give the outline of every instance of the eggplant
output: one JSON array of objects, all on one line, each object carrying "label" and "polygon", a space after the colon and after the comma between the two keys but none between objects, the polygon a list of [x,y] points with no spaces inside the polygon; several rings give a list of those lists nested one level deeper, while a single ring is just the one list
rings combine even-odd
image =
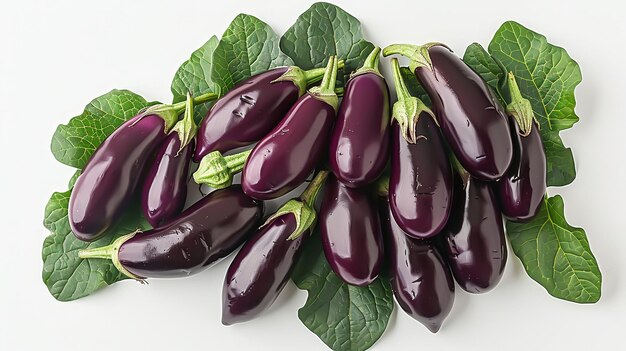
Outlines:
[{"label": "eggplant", "polygon": [[288,281],[302,249],[304,240],[311,235],[309,229],[294,240],[287,240],[296,227],[295,215],[289,213],[276,218],[262,228],[246,242],[229,267],[224,281],[223,296],[222,323],[226,326],[250,320],[257,316],[272,305]]},{"label": "eggplant", "polygon": [[163,118],[157,115],[150,115],[142,117],[136,117],[124,123],[104,141],[94,153],[76,182],[70,197],[69,208],[69,220],[72,231],[77,238],[83,241],[94,241],[100,238],[110,227],[116,223],[127,208],[135,194],[146,164],[153,155],[154,151],[167,136],[166,131],[166,124]]},{"label": "eggplant", "polygon": [[215,191],[200,200],[186,210],[168,226],[143,233],[131,233],[119,238],[109,246],[98,248],[79,251],[80,258],[102,258],[111,259],[120,272],[134,279],[184,277],[197,273],[230,254],[246,240],[258,226],[263,214],[263,204],[245,195],[239,186],[234,186]]},{"label": "eggplant", "polygon": [[214,151],[224,153],[233,149],[253,144],[269,133],[282,119],[299,97],[303,95],[308,84],[319,81],[323,75],[324,69],[320,68],[304,71],[295,66],[276,68],[253,76],[239,83],[214,104],[201,123],[194,157],[194,161],[199,163],[203,157]]},{"label": "eggplant", "polygon": [[391,169],[389,184],[389,201],[395,220],[407,235],[417,238],[427,238],[438,234],[447,222],[451,208],[453,188],[453,174],[442,137],[434,115],[418,98],[411,96],[400,74],[400,69],[397,59],[393,59],[392,63],[398,99],[393,108]]},{"label": "eggplant", "polygon": [[405,312],[428,328],[431,332],[436,333],[451,310],[454,303],[455,295],[454,281],[447,264],[431,239],[417,239],[409,237],[399,226],[391,214],[391,210],[388,202],[384,200],[381,207],[381,218],[386,228],[386,241],[391,264],[390,269],[392,273],[391,282],[395,299]]},{"label": "eggplant", "polygon": [[463,179],[457,176],[452,211],[448,223],[441,234],[442,241],[448,263],[455,279],[461,288],[470,293],[484,293],[495,287],[501,278],[505,267],[507,256],[507,250],[501,213],[497,205],[496,199],[489,183],[470,177]]},{"label": "eggplant", "polygon": [[434,111],[437,116],[444,135],[450,147],[464,168],[475,178],[491,181],[501,178],[508,169],[512,159],[513,147],[506,114],[493,92],[485,81],[448,48],[438,43],[430,43],[422,46],[395,44],[384,49],[383,55],[398,54],[406,56],[411,60],[410,67],[426,91],[432,102]]},{"label": "eggplant", "polygon": [[[187,102],[170,105],[155,105],[148,108],[123,124],[104,140],[91,157],[75,184],[70,198],[68,211],[70,226],[75,236],[82,241],[94,241],[103,236],[110,227],[118,221],[136,194],[139,182],[147,164],[157,148],[166,138],[169,131],[174,125]],[[215,99],[216,95],[208,93],[194,98],[194,103],[201,103]]]},{"label": "eggplant", "polygon": [[383,243],[380,221],[377,209],[372,203],[365,191],[359,189],[351,188],[332,177],[327,183],[324,197],[320,211],[320,229],[324,252],[327,260],[334,272],[346,283],[358,286],[366,286],[373,282],[379,275],[384,258]]},{"label": "eggplant", "polygon": [[188,95],[184,118],[174,126],[165,140],[159,147],[146,175],[141,194],[141,205],[144,216],[153,228],[161,227],[180,214],[184,207],[187,195],[187,182],[189,166],[194,147],[194,138],[197,128],[193,119],[193,106],[190,93]]},{"label": "eggplant", "polygon": [[337,122],[330,140],[329,157],[330,168],[339,181],[351,187],[360,187],[370,184],[378,178],[386,165],[389,148],[389,118],[390,114],[389,99],[389,90],[384,78],[378,70],[380,48],[376,47],[367,58],[363,67],[356,71],[349,79],[337,117]]},{"label": "eggplant", "polygon": [[546,194],[546,158],[541,137],[538,130],[539,126],[535,119],[530,102],[522,97],[513,74],[509,72],[509,88],[513,102],[506,108],[510,115],[511,132],[514,142],[514,157],[508,172],[494,186],[502,212],[509,220],[518,221],[526,221],[532,218],[537,214]]},{"label": "eggplant", "polygon": [[272,216],[268,219],[265,225],[245,243],[228,268],[224,282],[222,297],[222,324],[227,325],[247,321],[256,317],[272,305],[288,281],[303,248],[303,243],[310,236],[314,223],[315,213],[313,206],[317,193],[324,182],[327,172],[321,170],[298,200],[294,199],[288,202]]},{"label": "eggplant", "polygon": [[319,162],[322,154],[326,149],[336,113],[338,97],[334,92],[337,70],[337,61],[335,57],[330,58],[321,86],[312,89],[298,100],[285,117],[276,127],[253,148],[243,168],[241,184],[245,193],[249,196],[259,200],[267,200],[279,197],[294,189],[306,180]]}]

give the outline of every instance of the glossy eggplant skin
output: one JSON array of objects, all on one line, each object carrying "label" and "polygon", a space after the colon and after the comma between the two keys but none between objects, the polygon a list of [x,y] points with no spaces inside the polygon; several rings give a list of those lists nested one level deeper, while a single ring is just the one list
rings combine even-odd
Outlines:
[{"label": "glossy eggplant skin", "polygon": [[494,185],[501,209],[504,216],[513,221],[527,221],[536,215],[544,199],[546,192],[546,158],[541,137],[537,125],[534,121],[529,135],[521,136],[518,124],[511,117],[509,122],[514,143],[514,158],[505,176]]},{"label": "glossy eggplant skin", "polygon": [[433,104],[435,115],[438,116],[442,131],[452,150],[462,165],[472,176],[484,180],[495,180],[503,176],[512,161],[513,148],[506,113],[485,81],[457,56],[443,46],[434,46],[428,49],[434,70],[422,66],[415,70],[415,75],[426,90]]},{"label": "glossy eggplant skin", "polygon": [[194,155],[194,161],[199,162],[204,156],[213,151],[219,151],[223,153],[239,147],[247,146],[259,140],[278,124],[299,97],[299,89],[293,82],[287,81],[272,82],[287,71],[289,67],[280,67],[253,76],[241,82],[216,102],[207,114],[200,125],[197,138],[197,145]]},{"label": "glossy eggplant skin", "polygon": [[340,181],[350,187],[360,187],[370,184],[379,177],[387,163],[389,148],[389,127],[390,113],[389,90],[384,78],[375,73],[369,72],[354,76],[348,81],[337,118],[337,122],[332,135],[329,150],[329,162],[331,170]]},{"label": "glossy eggplant skin", "polygon": [[194,147],[193,141],[180,150],[181,141],[178,133],[170,133],[166,139],[157,150],[156,155],[146,175],[142,190],[141,206],[144,216],[153,228],[163,227],[181,213],[184,207],[187,195],[187,182],[189,166]]},{"label": "glossy eggplant skin", "polygon": [[402,135],[398,123],[392,123],[392,150],[391,169],[389,185],[389,200],[393,215],[398,224],[409,236],[417,238],[427,238],[438,234],[445,225],[448,219],[452,202],[453,190],[453,173],[439,128],[430,114],[422,112],[416,124],[417,141],[413,144],[409,143]]},{"label": "glossy eggplant skin", "polygon": [[142,118],[135,117],[124,123],[107,138],[102,143],[91,157],[75,184],[69,202],[69,216],[71,228],[75,236],[82,241],[94,241],[101,237],[120,218],[135,195],[145,167],[154,154],[154,151],[167,136],[164,130],[165,126],[164,120],[156,115],[149,115]]},{"label": "glossy eggplant skin", "polygon": [[259,224],[263,214],[263,204],[246,196],[238,185],[223,189],[217,190],[203,198],[186,210],[168,226],[136,235],[121,245],[118,254],[119,263],[134,275],[144,278],[162,278],[183,277],[200,272],[216,261],[230,254],[252,234]]},{"label": "glossy eggplant skin", "polygon": [[255,146],[248,158],[242,173],[242,186],[245,193],[249,196],[258,200],[267,200],[279,197],[294,189],[306,180],[307,176],[313,171],[327,147],[336,113],[333,107],[307,93],[297,101],[281,122],[265,137]]},{"label": "glossy eggplant skin", "polygon": [[296,230],[296,221],[293,214],[286,214],[276,218],[261,228],[246,242],[229,267],[224,281],[222,297],[222,324],[227,325],[248,321],[256,317],[271,306],[285,286],[289,279],[302,250],[304,241],[311,235],[309,229],[294,240],[287,239]]},{"label": "glossy eggplant skin", "polygon": [[379,275],[384,259],[383,238],[378,211],[364,190],[351,188],[341,183],[335,177],[330,177],[326,183],[325,194],[319,214],[319,223],[324,253],[333,271],[346,283],[358,286],[366,286],[373,282]]},{"label": "glossy eggplant skin", "polygon": [[415,239],[410,237],[401,229],[393,218],[389,207],[386,201],[382,201],[384,205],[380,207],[381,218],[386,228],[386,242],[390,259],[392,276],[391,281],[394,295],[401,308],[408,314],[428,328],[431,332],[436,333],[451,310],[454,303],[455,295],[454,281],[449,269],[441,254],[431,240]]},{"label": "glossy eggplant skin", "polygon": [[490,183],[471,178],[465,187],[457,176],[453,208],[448,223],[442,232],[442,243],[447,255],[447,260],[453,274],[460,287],[471,293],[484,293],[495,287],[500,280],[505,267],[507,256],[507,250],[501,213],[497,205],[497,201],[491,188]]}]

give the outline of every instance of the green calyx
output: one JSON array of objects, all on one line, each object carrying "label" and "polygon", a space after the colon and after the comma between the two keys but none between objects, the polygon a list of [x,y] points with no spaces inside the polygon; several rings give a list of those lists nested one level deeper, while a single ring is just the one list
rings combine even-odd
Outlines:
[{"label": "green calyx", "polygon": [[326,67],[322,81],[320,85],[310,89],[309,92],[313,97],[326,103],[333,107],[337,112],[338,106],[338,97],[335,91],[336,77],[337,79],[338,62],[336,56],[331,56]]},{"label": "green calyx", "polygon": [[393,77],[396,89],[398,100],[393,106],[392,111],[392,118],[396,120],[399,125],[403,138],[409,143],[414,144],[418,139],[416,132],[416,126],[422,112],[428,113],[433,119],[437,123],[434,113],[418,98],[411,95],[408,90],[402,77],[398,60],[394,57],[392,60]]},{"label": "green calyx", "polygon": [[368,73],[372,73],[384,78],[380,72],[378,66],[379,67],[381,47],[375,47],[370,53],[364,62],[363,66],[351,74],[351,78],[361,74]]},{"label": "green calyx", "polygon": [[522,96],[514,75],[513,72],[509,72],[507,78],[511,101],[506,108],[506,112],[514,118],[520,129],[520,135],[524,137],[528,136],[532,130],[533,122],[534,120],[539,127],[538,121],[537,121],[530,101]]},{"label": "green calyx", "polygon": [[[187,101],[183,101],[175,104],[159,104],[147,107],[139,113],[138,118],[136,123],[144,117],[151,115],[157,115],[165,121],[165,133],[169,133],[178,121],[179,115],[186,110]],[[193,104],[195,105],[215,100],[220,96],[214,93],[206,93],[193,98]]]},{"label": "green calyx", "polygon": [[120,263],[118,255],[121,245],[142,231],[137,230],[137,231],[125,235],[118,238],[111,244],[103,247],[81,250],[79,251],[78,256],[82,259],[107,259],[111,260],[116,268],[123,274],[132,279],[139,281],[143,283],[144,279],[135,275],[130,272]]},{"label": "green calyx", "polygon": [[307,230],[313,226],[316,221],[316,212],[314,208],[314,203],[317,196],[328,175],[328,171],[320,171],[311,182],[302,194],[298,199],[291,199],[278,209],[276,213],[269,217],[263,225],[264,226],[284,215],[293,214],[296,221],[296,228],[292,234],[288,237],[288,240],[293,240],[299,237]]},{"label": "green calyx", "polygon": [[215,189],[221,189],[232,185],[233,176],[242,170],[251,150],[247,150],[233,155],[225,156],[225,157],[218,151],[213,151],[202,158],[198,169],[193,175],[194,181],[199,184],[205,184]]},{"label": "green calyx", "polygon": [[374,186],[375,191],[378,196],[384,197],[388,196],[389,192],[389,174],[385,173],[377,180]]},{"label": "green calyx", "polygon": [[180,139],[180,147],[177,155],[195,138],[198,128],[194,120],[193,100],[191,95],[188,91],[187,96],[185,110],[183,119],[177,122],[171,130],[170,133],[177,132]]},{"label": "green calyx", "polygon": [[[308,70],[303,70],[299,67],[295,66],[290,66],[286,72],[278,78],[271,82],[273,83],[283,81],[291,81],[298,87],[300,96],[304,95],[308,86],[312,84],[316,83],[320,81],[324,75],[326,68],[315,68]],[[343,68],[345,64],[344,60],[338,60],[338,68]]]},{"label": "green calyx", "polygon": [[392,44],[383,49],[383,56],[387,56],[397,54],[407,57],[410,60],[409,67],[413,73],[417,67],[424,67],[432,71],[433,69],[432,63],[428,49],[434,46],[441,46],[451,50],[445,45],[438,42],[431,42],[422,45],[400,44]]}]

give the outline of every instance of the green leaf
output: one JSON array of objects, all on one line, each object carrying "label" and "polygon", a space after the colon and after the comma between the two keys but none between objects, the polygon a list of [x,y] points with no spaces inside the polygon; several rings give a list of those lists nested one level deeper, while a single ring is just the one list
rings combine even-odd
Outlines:
[{"label": "green leaf", "polygon": [[298,312],[299,319],[328,346],[334,350],[348,350],[355,351],[368,349],[381,337],[386,328],[393,309],[393,300],[391,286],[388,280],[379,278],[367,287],[357,287],[346,284],[334,274],[326,260],[322,249],[319,235],[315,235],[309,239],[292,277],[298,288],[308,291],[308,297],[305,304]]},{"label": "green leaf", "polygon": [[128,90],[114,90],[94,99],[86,106],[82,114],[71,119],[68,124],[58,126],[53,136],[51,146],[52,153],[59,162],[80,169],[84,167],[95,150],[102,142],[107,137],[124,122],[133,117],[144,107],[154,104],[148,102],[140,96]]},{"label": "green leaf", "polygon": [[[180,66],[174,77],[171,85],[171,89],[174,103],[178,102],[185,101],[187,92],[191,92],[195,96],[209,92],[220,93],[220,89],[219,85],[215,84],[211,77],[213,62],[213,55],[216,48],[218,46],[219,40],[216,36],[212,36],[204,45],[192,53],[191,57]],[[206,114],[211,104],[207,103],[194,106],[194,112],[196,123],[199,123]]]},{"label": "green leaf", "polygon": [[585,232],[582,228],[573,227],[567,223],[564,214],[564,205],[561,196],[555,196],[545,200],[538,214],[528,223],[507,222],[507,233],[516,256],[521,260],[529,276],[543,286],[552,295],[558,298],[579,303],[593,303],[598,301],[601,295],[601,287],[602,277],[596,260],[591,251]]},{"label": "green leaf", "polygon": [[296,21],[286,32],[280,40],[280,47],[288,56],[292,58],[296,65],[305,70],[325,66],[329,56],[336,55],[341,59],[345,60],[344,81],[348,79],[350,73],[361,67],[367,56],[375,46],[363,38],[360,22],[354,17],[335,5],[319,2],[314,4],[306,11],[300,15]]},{"label": "green leaf", "polygon": [[71,231],[68,219],[68,206],[71,190],[64,192],[54,192],[45,209],[44,226],[52,233],[44,240],[42,255],[44,262],[42,276],[43,280],[53,297],[60,301],[71,301],[88,295],[102,288],[127,278],[114,267],[110,260],[83,260],[78,257],[78,252],[83,249],[103,246],[111,244],[117,237],[139,229],[146,229],[150,227],[138,211],[132,211],[113,229],[102,238],[94,242],[89,243],[78,240]]},{"label": "green leaf", "polygon": [[223,92],[230,90],[237,83],[253,75],[266,71],[271,68],[293,65],[293,61],[279,50],[279,38],[269,25],[253,16],[240,14],[231,22],[214,51],[212,73],[213,81],[219,84]]},{"label": "green leaf", "polygon": [[510,21],[504,23],[496,33],[489,46],[488,50],[492,57],[503,65],[505,69],[514,73],[523,96],[531,102],[535,114],[541,125],[540,131],[546,152],[547,162],[547,182],[549,186],[561,186],[569,184],[574,180],[576,173],[571,149],[565,148],[559,136],[560,131],[571,127],[580,119],[574,112],[575,104],[574,89],[580,83],[582,78],[579,66],[567,53],[564,49],[548,43],[545,36],[532,31],[515,22]]},{"label": "green leaf", "polygon": [[82,170],[77,170],[74,174],[70,179],[70,180],[68,183],[68,188],[73,188],[76,181],[82,172]]}]

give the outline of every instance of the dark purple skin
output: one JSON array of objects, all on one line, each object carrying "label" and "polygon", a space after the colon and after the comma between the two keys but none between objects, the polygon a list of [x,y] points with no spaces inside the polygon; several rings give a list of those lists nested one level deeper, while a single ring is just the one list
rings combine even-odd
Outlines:
[{"label": "dark purple skin", "polygon": [[258,226],[263,214],[263,204],[246,196],[238,185],[223,189],[217,190],[203,198],[186,210],[167,227],[153,230],[135,236],[122,244],[118,252],[118,258],[121,265],[134,275],[143,278],[163,278],[184,277],[197,273],[230,254],[246,240]]},{"label": "dark purple skin", "polygon": [[511,117],[509,122],[514,142],[514,158],[505,176],[494,185],[501,209],[504,216],[513,221],[527,221],[536,215],[544,199],[546,192],[546,158],[541,137],[537,125],[534,121],[529,136],[522,136],[515,120]]},{"label": "dark purple skin", "polygon": [[294,240],[287,239],[296,230],[296,222],[293,214],[286,214],[278,217],[260,229],[246,242],[229,267],[224,282],[222,297],[222,324],[227,325],[248,321],[256,317],[271,306],[285,286],[289,279],[303,247],[303,243],[310,235],[309,229]]},{"label": "dark purple skin", "polygon": [[164,120],[156,115],[148,115],[138,120],[137,116],[123,124],[106,139],[101,144],[91,157],[75,184],[69,201],[69,220],[74,236],[83,241],[94,241],[101,237],[112,225],[116,223],[127,208],[132,199],[136,194],[139,182],[146,165],[153,156],[156,149],[168,135],[164,132],[165,124]]},{"label": "dark purple skin", "polygon": [[194,161],[199,162],[204,156],[213,151],[219,151],[223,153],[239,147],[247,146],[261,139],[273,128],[278,124],[299,97],[299,88],[291,81],[272,82],[287,71],[289,67],[281,67],[264,72],[251,77],[241,82],[215,103],[201,123],[197,138],[197,145],[194,155]]},{"label": "dark purple skin", "polygon": [[431,332],[436,333],[451,310],[455,299],[455,290],[453,278],[447,265],[442,256],[430,240],[415,239],[407,236],[394,220],[387,202],[383,201],[381,208],[381,218],[387,231],[386,242],[391,259],[392,287],[395,297],[400,306],[405,312],[428,328]]},{"label": "dark purple skin", "polygon": [[161,227],[167,224],[181,213],[184,207],[187,195],[187,185],[188,171],[194,144],[193,141],[180,150],[181,141],[178,133],[174,132],[169,134],[167,138],[159,148],[146,176],[142,191],[141,205],[144,216],[153,228]]},{"label": "dark purple skin", "polygon": [[346,283],[358,286],[366,286],[373,282],[379,275],[384,258],[383,239],[378,210],[368,197],[366,192],[359,189],[350,188],[332,177],[327,180],[325,194],[319,214],[319,222],[324,252],[328,262],[335,273]]},{"label": "dark purple skin", "polygon": [[457,56],[445,47],[435,46],[428,49],[434,70],[422,66],[415,70],[415,74],[432,101],[435,114],[438,118],[444,135],[454,153],[462,165],[472,176],[484,180],[495,180],[503,176],[512,161],[513,148],[506,114],[486,82]]},{"label": "dark purple skin", "polygon": [[380,176],[387,162],[389,147],[389,121],[390,117],[389,96],[389,90],[384,78],[372,72],[367,72],[353,77],[348,81],[341,105],[337,117],[337,123],[331,138],[329,153],[329,161],[331,170],[340,181],[350,187],[360,187],[370,184]]},{"label": "dark purple skin", "polygon": [[267,200],[279,197],[294,189],[306,180],[320,160],[322,154],[327,148],[336,113],[333,107],[307,93],[297,101],[281,122],[265,137],[255,146],[248,158],[242,173],[242,186],[244,191],[248,196],[260,200]]},{"label": "dark purple skin", "polygon": [[484,293],[495,287],[500,280],[505,267],[507,256],[507,250],[501,213],[496,203],[496,199],[491,188],[490,183],[471,178],[465,188],[458,177],[455,192],[452,211],[448,223],[442,232],[442,240],[448,263],[458,284],[466,291],[472,293]]},{"label": "dark purple skin", "polygon": [[389,200],[393,215],[398,224],[410,237],[421,238],[427,238],[438,234],[445,225],[448,219],[452,202],[453,188],[453,174],[442,136],[439,128],[430,114],[422,111],[416,124],[417,141],[413,144],[409,143],[402,135],[398,123],[392,123],[392,150],[391,169],[389,185]]}]

